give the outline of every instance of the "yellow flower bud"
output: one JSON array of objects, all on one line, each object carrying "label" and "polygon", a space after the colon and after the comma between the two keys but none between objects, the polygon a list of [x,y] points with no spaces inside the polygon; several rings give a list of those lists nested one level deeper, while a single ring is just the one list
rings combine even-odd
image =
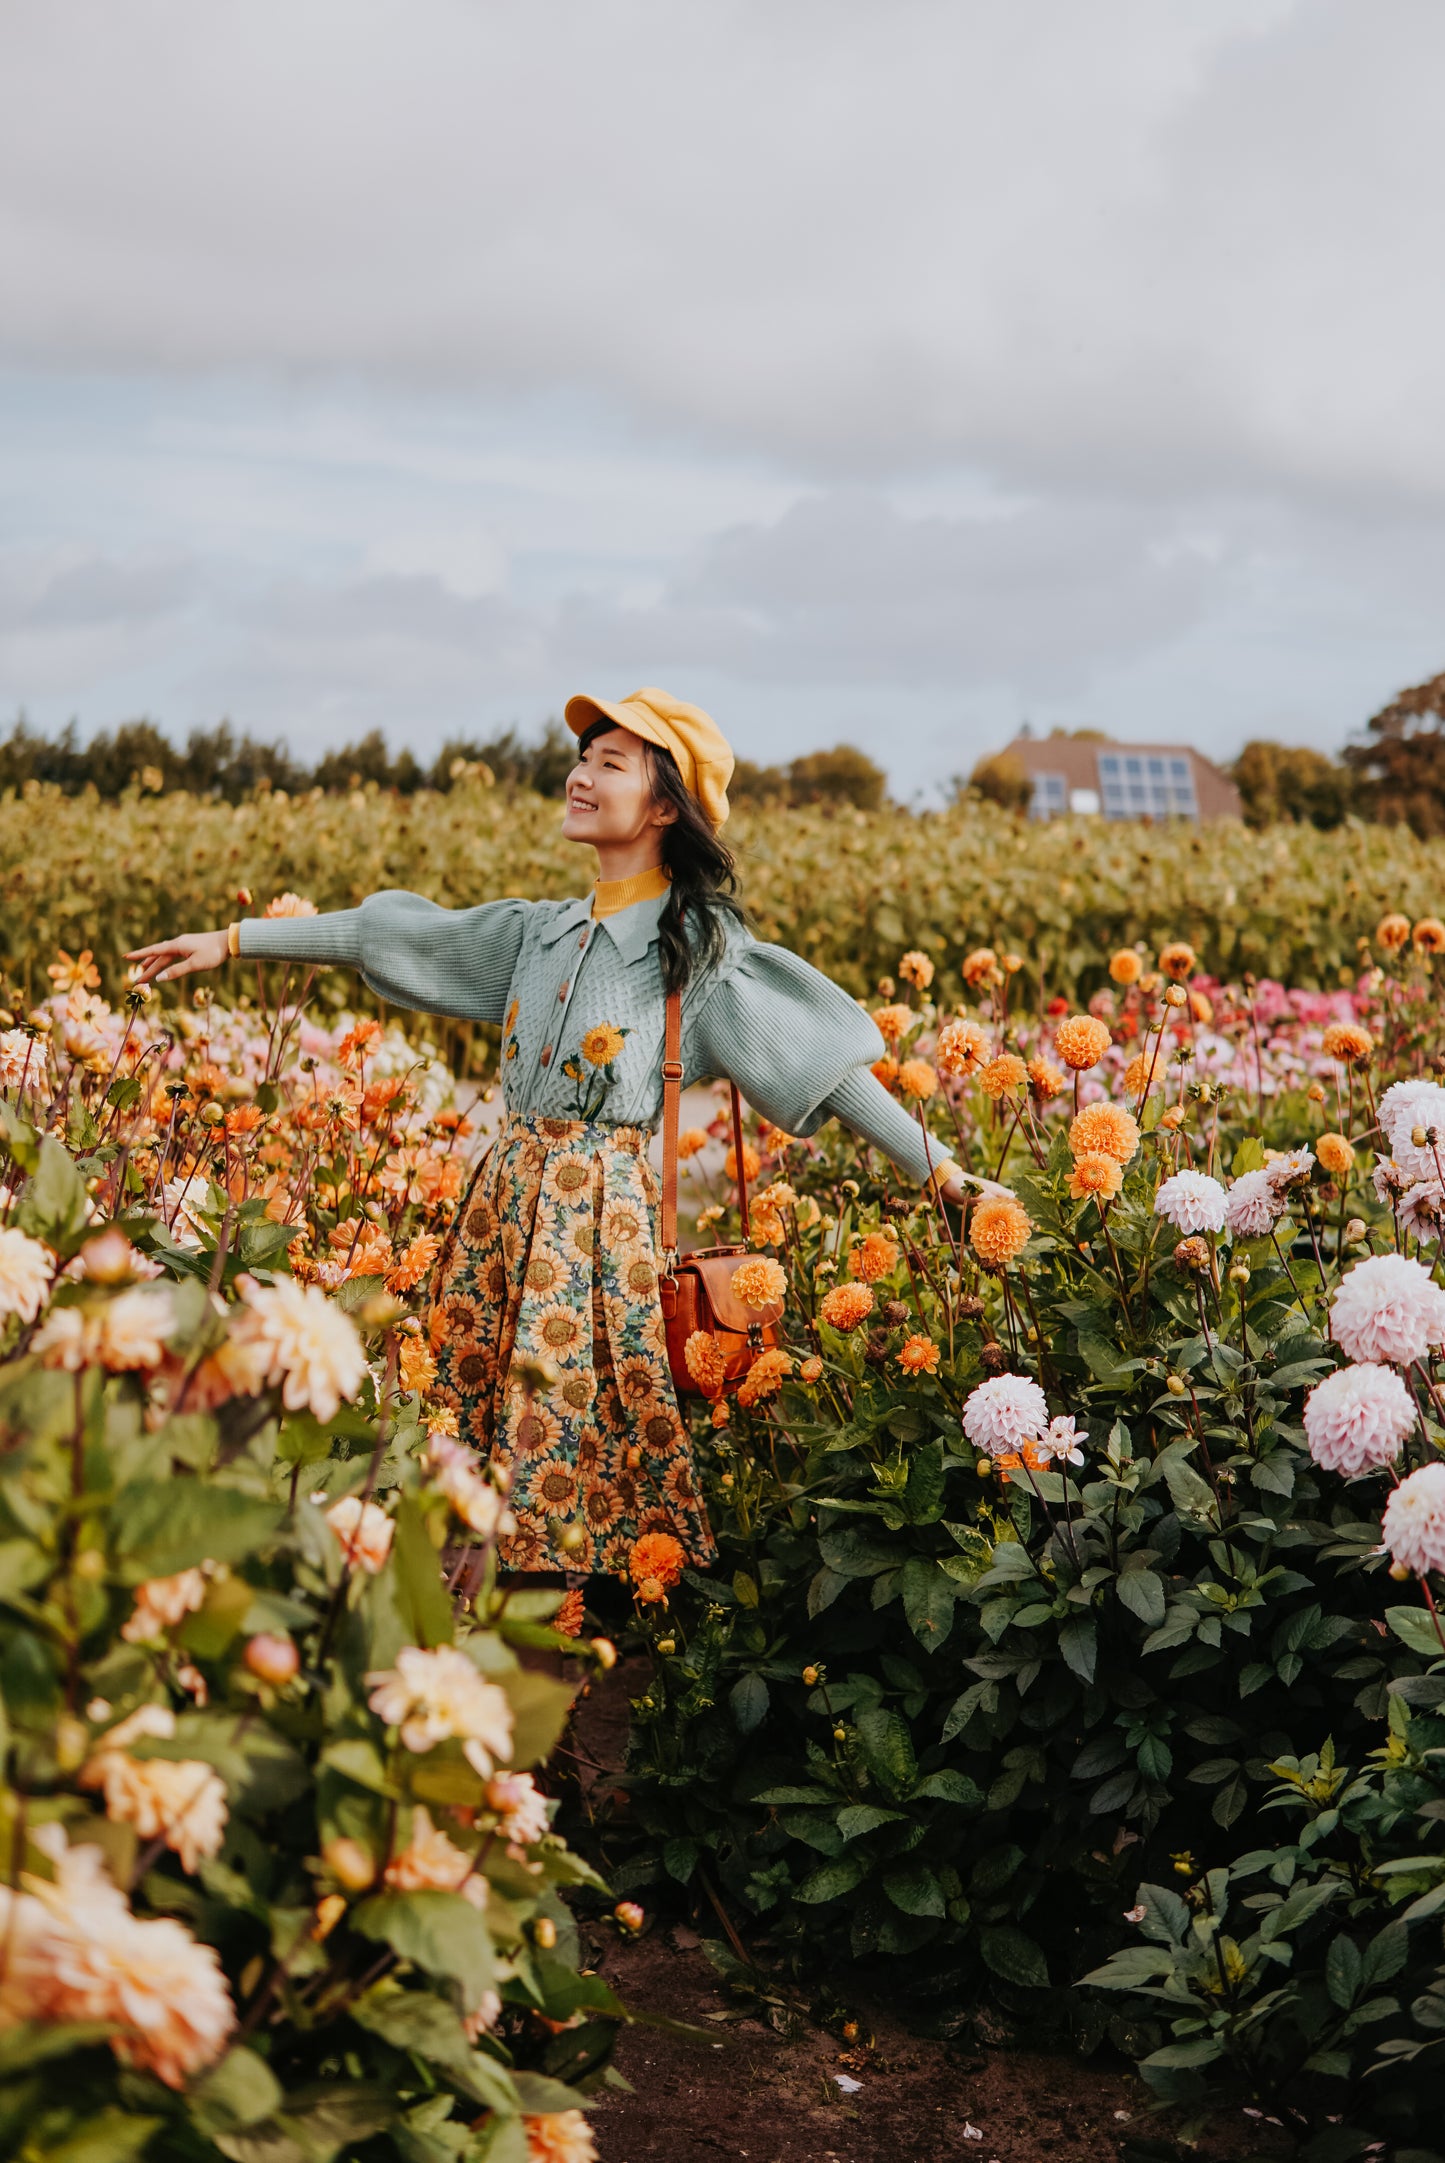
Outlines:
[{"label": "yellow flower bud", "polygon": [[557,1932],[555,1924],[550,1917],[543,1915],[534,1918],[531,1925],[531,1937],[538,1948],[545,1951],[553,1949],[557,1941]]}]

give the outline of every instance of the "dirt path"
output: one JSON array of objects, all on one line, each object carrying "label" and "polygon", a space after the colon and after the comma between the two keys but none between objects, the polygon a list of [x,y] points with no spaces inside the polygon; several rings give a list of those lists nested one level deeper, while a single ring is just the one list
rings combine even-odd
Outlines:
[{"label": "dirt path", "polygon": [[[1159,2138],[1159,2121],[1141,2117],[1144,2091],[1132,2073],[1071,2055],[939,2042],[912,2034],[878,2002],[850,2005],[823,2025],[787,1986],[736,1993],[706,1955],[699,1930],[719,1935],[711,1914],[687,1920],[664,1914],[637,1940],[602,1934],[596,1963],[640,2020],[620,2038],[616,2063],[636,2092],[599,2106],[593,2122],[603,2163],[868,2163],[1117,2163],[1130,2128],[1145,2144]],[[647,1665],[633,1658],[595,1685],[579,1708],[573,1734],[586,1798],[601,1804],[625,1751],[629,1699],[645,1688]],[[646,2025],[649,2015],[684,2024],[701,2034],[684,2035]],[[846,2019],[857,2021],[857,2038],[842,2034]],[[1198,2156],[1239,2152],[1231,2143]]]},{"label": "dirt path", "polygon": [[852,2046],[805,2018],[784,2021],[782,2034],[754,2014],[719,2028],[715,2016],[732,2010],[725,1988],[685,1927],[609,1948],[602,1969],[631,2007],[715,2030],[716,2039],[699,2042],[639,2025],[623,2033],[615,2061],[637,2092],[597,2110],[594,2123],[602,2163],[704,2163],[736,2158],[752,2163],[1007,2163],[1117,2163],[1127,2115],[1137,2106],[1137,2084],[1074,2059],[1003,2050],[960,2051],[913,2036],[878,2009],[859,2009],[860,2041]]}]

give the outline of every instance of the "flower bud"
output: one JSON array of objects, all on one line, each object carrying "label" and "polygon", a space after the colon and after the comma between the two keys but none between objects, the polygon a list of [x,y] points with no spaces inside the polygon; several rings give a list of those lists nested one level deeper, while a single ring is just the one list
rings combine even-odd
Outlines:
[{"label": "flower bud", "polygon": [[122,1284],[132,1276],[135,1252],[127,1236],[113,1225],[86,1241],[81,1251],[80,1260],[85,1277],[92,1282],[109,1286]]},{"label": "flower bud", "polygon": [[566,1554],[576,1554],[585,1548],[587,1541],[586,1531],[581,1525],[574,1522],[563,1526],[556,1536],[556,1544]]},{"label": "flower bud", "polygon": [[202,1106],[199,1114],[201,1121],[209,1127],[215,1128],[223,1124],[225,1115],[222,1105],[214,1101],[209,1101]]},{"label": "flower bud", "polygon": [[1249,1282],[1251,1273],[1249,1265],[1246,1261],[1241,1260],[1231,1265],[1228,1272],[1228,1278],[1230,1282],[1243,1286]]},{"label": "flower bud", "polygon": [[1428,1136],[1426,1126],[1417,1123],[1412,1129],[1411,1140],[1415,1147],[1423,1147],[1427,1144]]},{"label": "flower bud", "polygon": [[550,1917],[540,1914],[532,1920],[530,1931],[533,1941],[540,1950],[549,1951],[555,1947],[557,1940],[556,1925]]},{"label": "flower bud", "polygon": [[1407,1565],[1401,1562],[1395,1562],[1390,1565],[1388,1575],[1397,1582],[1404,1582],[1408,1580],[1412,1573]]},{"label": "flower bud", "polygon": [[300,1669],[300,1655],[290,1636],[260,1633],[248,1639],[244,1654],[244,1663],[249,1672],[259,1680],[280,1688],[293,1680]]},{"label": "flower bud", "polygon": [[349,1892],[362,1892],[373,1884],[377,1874],[376,1862],[370,1851],[354,1838],[340,1837],[328,1842],[323,1850],[323,1859],[330,1871]]},{"label": "flower bud", "polygon": [[324,1896],[317,1904],[311,1935],[314,1941],[321,1942],[330,1934],[345,1914],[347,1904],[345,1899],[340,1893]]},{"label": "flower bud", "polygon": [[659,1654],[665,1656],[670,1656],[676,1653],[676,1641],[671,1637],[657,1641],[656,1649]]},{"label": "flower bud", "polygon": [[80,1765],[88,1754],[90,1739],[85,1723],[71,1715],[63,1715],[56,1723],[54,1734],[54,1747],[57,1764],[62,1771],[71,1772]]},{"label": "flower bud", "polygon": [[1187,994],[1183,986],[1178,984],[1171,984],[1164,993],[1164,1003],[1173,1008],[1183,1007],[1187,1002]]},{"label": "flower bud", "polygon": [[992,1461],[986,1457],[981,1457],[975,1462],[975,1475],[981,1479],[985,1479],[991,1476],[993,1472]]},{"label": "flower bud", "polygon": [[843,1743],[846,1739],[846,1728],[841,1725],[836,1725],[833,1730],[833,1739],[839,1743]]},{"label": "flower bud", "polygon": [[851,2044],[857,2041],[860,2032],[858,2021],[850,2019],[844,2023],[841,2031],[844,2041]]},{"label": "flower bud", "polygon": [[805,1686],[812,1688],[816,1686],[820,1678],[820,1671],[816,1666],[810,1665],[803,1669],[801,1678]]},{"label": "flower bud", "polygon": [[635,1934],[641,1931],[646,1920],[643,1908],[636,1902],[624,1900],[617,1903],[613,1911],[614,1917],[621,1929],[630,1934]]},{"label": "flower bud", "polygon": [[1166,1378],[1166,1388],[1169,1393],[1175,1396],[1183,1396],[1186,1392],[1187,1385],[1182,1377],[1174,1373],[1170,1373]]},{"label": "flower bud", "polygon": [[605,1671],[611,1669],[616,1665],[617,1655],[615,1645],[608,1639],[600,1636],[591,1640],[591,1650],[600,1667]]},{"label": "flower bud", "polygon": [[1366,1239],[1368,1235],[1368,1228],[1364,1220],[1355,1217],[1350,1219],[1346,1224],[1343,1237],[1346,1244],[1356,1244]]}]

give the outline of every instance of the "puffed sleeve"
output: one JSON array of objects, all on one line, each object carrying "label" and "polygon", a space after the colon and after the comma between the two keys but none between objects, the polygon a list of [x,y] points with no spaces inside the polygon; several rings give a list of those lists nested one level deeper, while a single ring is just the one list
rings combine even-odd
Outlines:
[{"label": "puffed sleeve", "polygon": [[723,971],[705,1000],[686,1050],[689,1075],[714,1074],[733,1080],[756,1111],[791,1134],[807,1137],[833,1116],[881,1149],[900,1170],[920,1184],[956,1169],[941,1145],[928,1138],[869,1070],[886,1048],[871,1018],[828,977],[784,948],[750,941]]},{"label": "puffed sleeve", "polygon": [[459,910],[448,909],[410,891],[390,889],[371,894],[356,908],[316,915],[242,920],[238,936],[240,955],[355,967],[372,990],[392,1004],[433,1013],[500,1024],[529,914],[540,905],[520,898],[502,899]]}]

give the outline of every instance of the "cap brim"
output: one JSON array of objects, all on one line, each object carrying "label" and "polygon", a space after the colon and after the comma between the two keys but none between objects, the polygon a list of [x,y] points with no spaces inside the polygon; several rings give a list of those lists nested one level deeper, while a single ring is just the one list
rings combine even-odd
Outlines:
[{"label": "cap brim", "polygon": [[636,728],[634,720],[617,706],[580,693],[569,698],[564,709],[564,717],[568,726],[578,738],[598,720],[607,720],[619,727],[630,729],[634,733],[642,733]]}]

